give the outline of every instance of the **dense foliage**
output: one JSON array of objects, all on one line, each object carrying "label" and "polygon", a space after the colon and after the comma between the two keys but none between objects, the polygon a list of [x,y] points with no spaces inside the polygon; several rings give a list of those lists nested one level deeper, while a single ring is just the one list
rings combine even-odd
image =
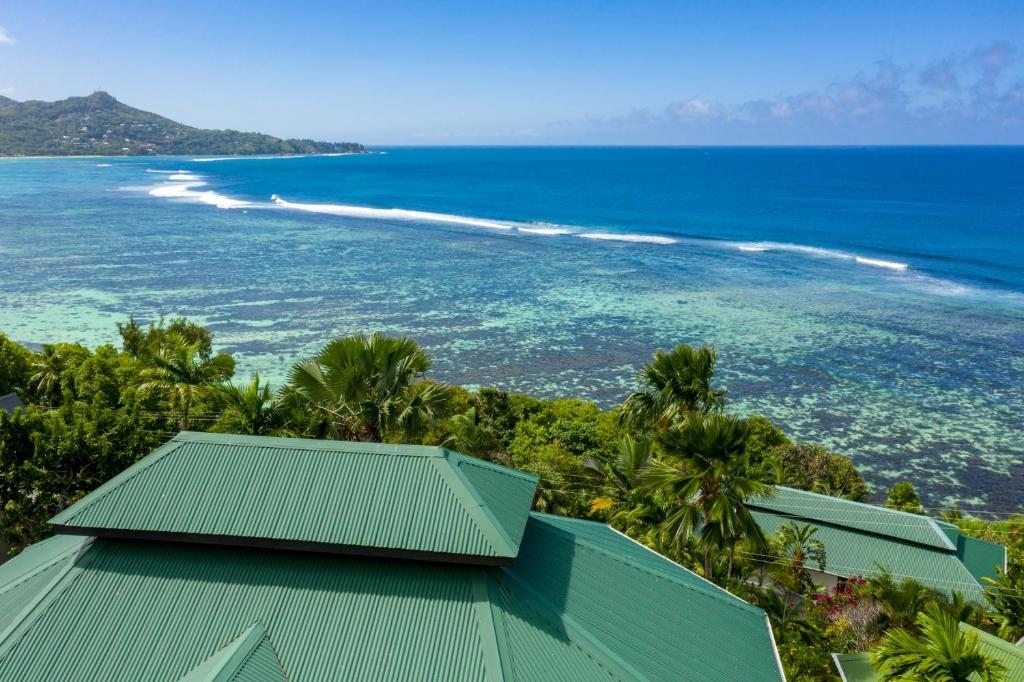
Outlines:
[{"label": "dense foliage", "polygon": [[[753,496],[770,495],[775,483],[856,500],[867,500],[869,490],[850,459],[817,445],[794,442],[766,418],[730,416],[724,392],[713,383],[717,357],[712,349],[683,346],[659,353],[639,375],[637,388],[618,409],[606,410],[593,403],[569,398],[548,400],[487,388],[471,391],[429,380],[430,358],[414,341],[375,334],[334,340],[313,357],[295,362],[286,385],[274,390],[257,376],[233,383],[234,363],[229,354],[216,353],[210,331],[181,318],[143,326],[132,320],[119,326],[123,347],[54,343],[34,353],[0,334],[0,394],[15,390],[28,405],[10,415],[0,409],[0,538],[13,554],[49,533],[45,520],[184,429],[234,433],[438,444],[536,474],[540,480],[535,506],[539,510],[602,520],[767,611],[789,680],[837,679],[829,653],[873,650],[876,660],[893,660],[887,671],[969,669],[998,679],[1001,671],[979,655],[969,638],[950,639],[949,622],[967,621],[1011,640],[1024,636],[1024,514],[992,522],[952,512],[945,516],[968,534],[1009,546],[1009,568],[991,583],[988,610],[936,593],[911,579],[883,575],[869,580],[851,579],[826,592],[811,582],[812,571],[827,569],[828,555],[814,525],[792,522],[766,537],[745,506]],[[926,512],[913,486],[905,482],[889,492],[887,505],[917,513]]]},{"label": "dense foliage", "polygon": [[282,139],[259,133],[194,128],[123,104],[104,92],[96,92],[86,97],[73,97],[53,102],[33,101],[19,102],[0,96],[0,156],[45,155],[226,155],[336,153],[365,151],[360,144],[320,142],[304,139]]}]

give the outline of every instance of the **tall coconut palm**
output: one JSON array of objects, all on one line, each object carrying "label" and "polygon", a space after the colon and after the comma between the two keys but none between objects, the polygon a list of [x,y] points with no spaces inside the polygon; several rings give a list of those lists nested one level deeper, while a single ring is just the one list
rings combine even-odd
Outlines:
[{"label": "tall coconut palm", "polygon": [[51,344],[45,344],[41,353],[34,355],[31,361],[31,374],[28,384],[31,389],[50,405],[54,404],[60,401],[62,375],[66,364],[59,347]]},{"label": "tall coconut palm", "polygon": [[658,436],[659,445],[668,458],[651,460],[641,475],[642,484],[648,491],[658,492],[674,502],[675,508],[667,514],[663,526],[678,543],[697,533],[703,551],[705,577],[711,580],[713,573],[713,556],[715,551],[728,550],[730,554],[729,575],[732,567],[732,555],[738,542],[746,538],[755,548],[767,548],[767,540],[745,504],[750,498],[771,496],[772,488],[760,479],[748,475],[744,450],[749,431],[746,422],[732,416],[694,412],[687,414],[683,422]]},{"label": "tall coconut palm", "polygon": [[336,339],[325,346],[314,358],[296,364],[290,369],[288,390],[324,419],[332,436],[379,442],[386,436],[396,434],[408,437],[421,431],[427,424],[444,415],[449,405],[451,392],[447,385],[421,379],[431,366],[431,361],[425,352],[411,339],[375,333],[369,336],[359,335]]},{"label": "tall coconut palm", "polygon": [[814,537],[818,529],[810,524],[798,524],[791,521],[780,526],[777,532],[778,547],[781,560],[785,565],[780,567],[780,573],[784,574],[796,591],[801,591],[812,584],[808,564],[814,564],[819,571],[824,571],[826,563],[826,552],[824,544],[818,539]]},{"label": "tall coconut palm", "polygon": [[643,367],[638,377],[639,389],[627,397],[619,414],[622,423],[638,428],[667,428],[687,413],[718,411],[722,406],[725,392],[711,386],[717,357],[715,349],[710,347],[692,347],[681,343],[669,352],[657,351],[651,363]]},{"label": "tall coconut palm", "polygon": [[247,384],[241,385],[227,382],[214,386],[214,394],[224,408],[213,430],[229,433],[253,435],[290,435],[288,412],[285,405],[271,390],[269,384],[261,384],[259,374],[255,373]]},{"label": "tall coconut palm", "polygon": [[870,655],[871,663],[879,672],[882,680],[933,682],[965,682],[976,680],[995,682],[1006,679],[1006,667],[982,652],[977,634],[960,628],[959,623],[936,603],[931,603],[915,619],[921,636],[916,636],[903,629],[895,629],[888,632]]},{"label": "tall coconut palm", "polygon": [[157,352],[144,356],[145,365],[139,375],[142,380],[138,390],[144,395],[158,393],[165,395],[170,409],[179,415],[179,427],[185,431],[190,427],[190,416],[193,406],[217,384],[230,378],[234,370],[234,362],[230,355],[220,354],[208,359],[204,358],[199,344],[186,342],[180,335],[170,334]]}]

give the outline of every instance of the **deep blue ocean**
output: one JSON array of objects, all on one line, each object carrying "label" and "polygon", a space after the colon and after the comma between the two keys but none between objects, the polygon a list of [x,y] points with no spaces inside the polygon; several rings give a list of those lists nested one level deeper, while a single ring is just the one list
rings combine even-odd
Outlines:
[{"label": "deep blue ocean", "polygon": [[219,346],[236,354],[241,378],[254,371],[279,383],[289,365],[338,335],[375,330],[412,335],[432,352],[435,377],[465,385],[492,385],[549,396],[580,396],[611,405],[623,400],[652,351],[681,342],[716,345],[731,409],[743,414],[764,413],[798,438],[822,443],[854,458],[879,493],[896,480],[912,480],[933,505],[1010,511],[1024,502],[1024,148],[388,148],[369,155],[221,160],[182,158],[0,159],[0,330],[25,343],[75,339],[90,344],[117,342],[116,321],[185,314],[211,326]]}]

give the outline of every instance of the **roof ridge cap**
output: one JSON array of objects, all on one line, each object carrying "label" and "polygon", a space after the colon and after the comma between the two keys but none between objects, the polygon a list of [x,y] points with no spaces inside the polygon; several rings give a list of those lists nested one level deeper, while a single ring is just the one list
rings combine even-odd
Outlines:
[{"label": "roof ridge cap", "polygon": [[[476,489],[459,469],[446,455],[445,457],[434,460],[435,467],[441,475],[448,483],[463,507],[467,511],[482,534],[494,545],[494,549],[498,552],[505,552],[512,557],[518,556],[518,546],[508,534],[489,507],[479,494]],[[474,504],[467,504],[466,495]],[[460,489],[463,494],[459,495]]]},{"label": "roof ridge cap", "polygon": [[530,481],[539,482],[539,476],[523,471],[491,462],[484,459],[471,456],[442,446],[438,446],[445,454],[444,456],[448,458],[455,457],[460,463],[464,462],[473,466],[477,466],[501,474]]},{"label": "roof ridge cap", "polygon": [[55,532],[60,533],[59,527],[63,525],[71,525],[64,522],[74,519],[78,514],[94,505],[94,504],[150,468],[162,462],[172,453],[181,447],[185,441],[179,441],[176,436],[149,455],[139,460],[79,500],[49,519],[49,523],[55,527]]},{"label": "roof ridge cap", "polygon": [[621,563],[694,591],[728,603],[737,608],[755,613],[763,610],[736,596],[712,582],[655,551],[605,523],[583,519],[578,519],[539,512],[531,512],[531,515],[541,515],[566,519],[576,522],[588,523],[607,528],[654,555],[679,570],[694,576],[714,589],[710,590],[689,583],[671,574],[668,570],[662,571],[640,565],[620,555],[612,553],[588,540],[580,538],[557,526],[550,525],[546,526],[561,534],[572,537],[577,543]]},{"label": "roof ridge cap", "polygon": [[259,447],[294,450],[332,450],[337,451],[354,450],[360,454],[375,454],[399,456],[444,457],[445,447],[434,445],[428,445],[307,438],[297,438],[281,436],[260,436],[207,432],[181,431],[172,440],[179,442],[212,443],[245,447]]},{"label": "roof ridge cap", "polygon": [[[955,552],[957,548],[938,525],[937,520],[927,515],[902,511],[879,505],[842,498],[775,484],[775,488],[807,496],[822,498],[848,505],[868,508],[874,511],[886,513],[902,519],[913,519],[923,521],[934,533],[938,537],[941,544],[949,550]],[[853,528],[859,531],[880,535],[919,545],[931,546],[921,542],[898,537],[888,532],[876,530],[864,530],[854,526],[825,521],[806,513],[800,513],[784,512],[787,516],[814,521],[844,528]],[[756,510],[765,510],[779,514],[779,510],[758,503],[759,501],[770,502],[775,498],[759,496],[752,499],[746,504]],[[959,528],[952,524],[959,532]]]}]

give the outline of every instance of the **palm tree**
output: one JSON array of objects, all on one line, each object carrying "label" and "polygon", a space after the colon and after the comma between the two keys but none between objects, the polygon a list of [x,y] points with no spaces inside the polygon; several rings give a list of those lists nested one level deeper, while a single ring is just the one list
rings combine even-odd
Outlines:
[{"label": "palm tree", "polygon": [[921,634],[919,638],[902,628],[889,631],[869,656],[873,665],[879,672],[882,680],[956,682],[975,680],[994,682],[1005,679],[1006,668],[1002,664],[982,653],[977,633],[962,630],[955,618],[943,611],[937,603],[931,603],[915,620]]},{"label": "palm tree", "polygon": [[986,597],[992,608],[992,618],[999,626],[998,634],[1005,639],[1016,640],[1024,637],[1024,566],[1011,561],[1006,571],[996,568],[996,578],[983,577],[986,584]]},{"label": "palm tree", "polygon": [[288,391],[296,395],[311,409],[324,418],[331,436],[379,442],[386,436],[396,434],[409,437],[421,431],[429,423],[442,416],[449,405],[451,392],[447,385],[420,379],[431,366],[430,358],[413,340],[403,337],[389,337],[379,333],[368,336],[359,335],[336,339],[328,344],[314,358],[295,364],[290,370]]},{"label": "palm tree", "polygon": [[28,386],[49,404],[53,404],[60,400],[62,374],[66,364],[58,346],[45,344],[42,352],[34,356],[31,363],[32,374],[29,379]]},{"label": "palm tree", "polygon": [[712,579],[713,552],[728,549],[730,554],[729,571],[731,575],[733,553],[737,543],[745,537],[756,548],[767,548],[767,540],[745,504],[751,498],[772,495],[772,488],[760,479],[748,477],[744,449],[750,431],[746,422],[732,416],[692,412],[687,414],[683,423],[657,436],[659,444],[671,461],[652,459],[641,475],[644,488],[651,492],[659,492],[675,503],[675,509],[669,512],[664,522],[665,528],[678,543],[697,533],[703,549],[705,578]]},{"label": "palm tree", "polygon": [[695,348],[681,343],[670,352],[656,351],[652,362],[643,367],[638,378],[639,388],[625,399],[619,416],[622,423],[637,428],[666,428],[687,413],[716,411],[722,407],[725,392],[711,387],[717,356],[715,349],[710,347]]},{"label": "palm tree", "polygon": [[869,592],[878,602],[883,610],[878,619],[878,625],[883,629],[896,628],[913,629],[917,614],[924,610],[927,605],[941,600],[941,595],[912,578],[906,577],[897,582],[888,571],[882,570],[869,583]]},{"label": "palm tree", "polygon": [[445,444],[450,444],[460,452],[483,458],[489,458],[499,447],[498,441],[493,432],[481,423],[477,407],[472,405],[466,412],[452,416],[448,421],[448,425],[451,435],[445,440]]},{"label": "palm tree", "polygon": [[825,571],[826,553],[824,544],[814,536],[818,529],[810,524],[800,525],[791,521],[779,527],[777,534],[779,553],[781,560],[785,565],[780,567],[780,577],[784,577],[793,585],[785,585],[787,589],[791,586],[797,588],[793,591],[801,592],[812,583],[808,563],[816,565],[819,571]]},{"label": "palm tree", "polygon": [[145,365],[139,375],[142,380],[138,390],[143,394],[162,393],[166,395],[171,410],[180,414],[179,427],[185,431],[189,428],[191,411],[196,402],[204,395],[210,391],[212,386],[230,378],[234,370],[234,362],[230,355],[220,354],[208,359],[204,358],[199,343],[189,343],[177,334],[170,334],[157,352],[144,356]]},{"label": "palm tree", "polygon": [[599,482],[600,494],[591,501],[590,513],[607,512],[607,521],[630,534],[640,532],[663,519],[662,511],[651,494],[640,487],[640,474],[653,456],[653,442],[647,438],[637,438],[627,435],[622,438],[615,458],[609,462],[600,462],[592,458],[585,459],[583,466]]},{"label": "palm tree", "polygon": [[273,394],[269,384],[260,384],[259,374],[255,373],[247,384],[241,385],[227,382],[214,386],[213,391],[223,406],[223,411],[213,430],[229,433],[252,435],[291,435],[287,427],[289,420],[284,403]]}]

